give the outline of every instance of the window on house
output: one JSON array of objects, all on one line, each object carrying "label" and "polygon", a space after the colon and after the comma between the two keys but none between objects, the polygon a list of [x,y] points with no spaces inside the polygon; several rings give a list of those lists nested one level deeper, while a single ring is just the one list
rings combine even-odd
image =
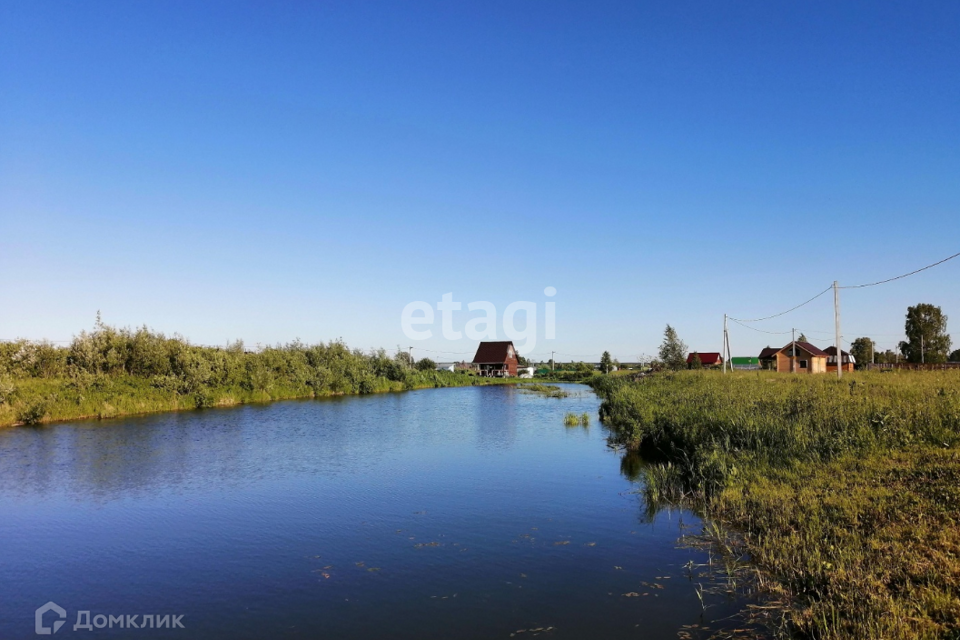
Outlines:
[{"label": "window on house", "polygon": [[805,360],[801,360],[800,363],[800,368],[802,369],[806,369],[807,367],[807,361]]}]

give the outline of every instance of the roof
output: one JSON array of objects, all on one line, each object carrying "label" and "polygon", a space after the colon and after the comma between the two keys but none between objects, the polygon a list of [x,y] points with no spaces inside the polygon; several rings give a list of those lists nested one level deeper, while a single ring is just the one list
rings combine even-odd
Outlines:
[{"label": "roof", "polygon": [[[835,346],[830,346],[823,351],[828,355],[828,360],[834,364],[836,363],[836,352],[837,350]],[[856,363],[856,359],[851,354],[846,351],[841,350],[842,355],[841,357],[844,364],[852,363]]]},{"label": "roof", "polygon": [[720,352],[693,352],[688,355],[687,360],[688,364],[692,363],[694,355],[698,355],[701,363],[710,365],[714,364],[718,364],[722,362],[722,358]]},{"label": "roof", "polygon": [[495,342],[481,342],[478,348],[475,356],[472,362],[475,364],[501,364],[512,358],[516,358],[516,351],[513,345],[512,341],[497,341]]},{"label": "roof", "polygon": [[789,352],[793,344],[796,344],[797,348],[807,352],[808,353],[813,356],[826,357],[826,353],[810,343],[801,341],[797,341],[789,343],[780,349],[776,350],[776,352]]},{"label": "roof", "polygon": [[778,348],[766,347],[761,352],[758,357],[760,359],[767,359],[775,357],[776,355],[781,349]]},{"label": "roof", "polygon": [[[829,356],[835,356],[837,350],[835,346],[830,346],[823,350]],[[850,354],[846,351],[841,351],[843,356],[849,356]]]}]

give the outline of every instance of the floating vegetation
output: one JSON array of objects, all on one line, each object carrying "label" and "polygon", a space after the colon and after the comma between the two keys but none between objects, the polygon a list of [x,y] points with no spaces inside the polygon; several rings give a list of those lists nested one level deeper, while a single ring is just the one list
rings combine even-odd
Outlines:
[{"label": "floating vegetation", "polygon": [[539,383],[524,383],[516,385],[520,390],[529,393],[533,393],[541,395],[545,397],[560,398],[568,397],[570,394],[559,387],[555,385],[547,385]]},{"label": "floating vegetation", "polygon": [[583,413],[579,415],[572,413],[566,413],[564,417],[564,425],[569,427],[580,426],[587,427],[590,423],[590,417],[588,413]]}]

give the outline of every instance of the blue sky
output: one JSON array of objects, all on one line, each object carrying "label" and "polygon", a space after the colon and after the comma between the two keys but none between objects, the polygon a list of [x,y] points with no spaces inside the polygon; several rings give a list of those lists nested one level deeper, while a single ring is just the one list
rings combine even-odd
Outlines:
[{"label": "blue sky", "polygon": [[[534,354],[560,352],[558,359],[597,357],[605,348],[624,361],[655,351],[668,322],[694,350],[719,350],[723,313],[750,319],[790,308],[836,281],[849,285],[897,275],[960,251],[960,9],[956,2],[453,3],[3,2],[0,15],[0,337],[63,340],[92,325],[98,309],[109,324],[149,327],[211,345],[242,337],[248,344],[343,339],[355,347],[415,347],[415,354],[454,360],[475,344],[439,338],[413,344],[400,330],[400,310],[413,300],[491,301],[501,312],[513,300],[536,301],[543,322],[544,287],[556,286],[557,338],[539,339]],[[845,338],[872,334],[882,347],[898,342],[907,305],[928,301],[943,307],[960,347],[960,259],[902,282],[842,294]],[[775,333],[797,327],[822,346],[832,343],[832,295],[757,327]],[[790,339],[733,326],[735,356]]]}]

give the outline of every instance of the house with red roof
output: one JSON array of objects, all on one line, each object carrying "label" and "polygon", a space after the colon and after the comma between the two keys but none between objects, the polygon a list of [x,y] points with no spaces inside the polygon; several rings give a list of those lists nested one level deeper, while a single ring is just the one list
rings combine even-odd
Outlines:
[{"label": "house with red roof", "polygon": [[479,375],[495,377],[517,377],[518,357],[512,341],[493,341],[491,342],[481,342],[474,358],[473,362]]},{"label": "house with red roof", "polygon": [[688,368],[691,367],[696,356],[699,356],[702,367],[718,367],[723,365],[723,358],[719,352],[693,352],[688,355],[687,360]]}]

